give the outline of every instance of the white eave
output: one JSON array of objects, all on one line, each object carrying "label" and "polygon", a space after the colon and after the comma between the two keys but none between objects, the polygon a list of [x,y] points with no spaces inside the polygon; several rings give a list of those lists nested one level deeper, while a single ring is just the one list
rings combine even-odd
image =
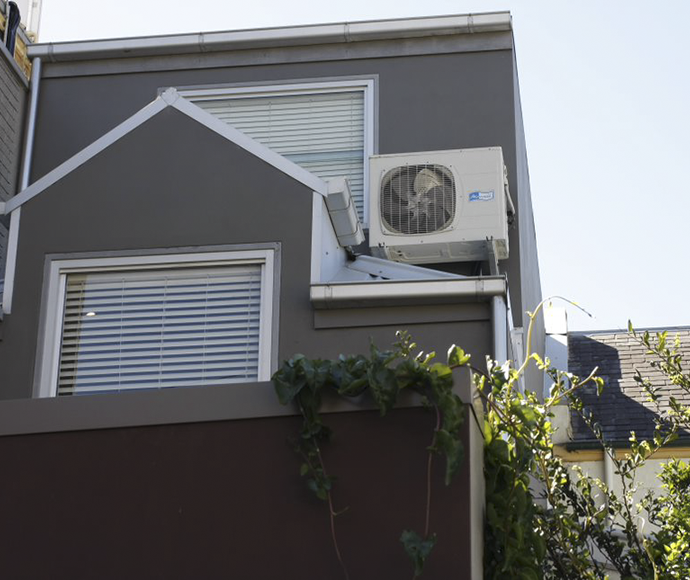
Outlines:
[{"label": "white eave", "polygon": [[506,279],[502,276],[491,276],[489,277],[472,277],[455,279],[417,280],[410,281],[392,280],[349,283],[317,284],[311,286],[310,297],[313,306],[318,309],[341,308],[368,306],[428,304],[442,303],[444,304],[487,300],[495,296],[505,296],[507,289]]},{"label": "white eave", "polygon": [[303,168],[261,144],[180,96],[174,88],[170,88],[161,94],[158,98],[113,129],[41,178],[24,190],[0,206],[0,213],[8,214],[39,194],[135,129],[168,107],[171,107],[193,119],[223,137],[324,197],[329,193],[327,183]]},{"label": "white eave", "polygon": [[39,57],[51,62],[97,59],[139,57],[143,56],[200,53],[220,51],[357,42],[364,41],[508,31],[512,29],[510,12],[492,12],[473,14],[438,16],[283,27],[220,32],[198,33],[71,42],[35,44],[28,47],[28,56]]}]

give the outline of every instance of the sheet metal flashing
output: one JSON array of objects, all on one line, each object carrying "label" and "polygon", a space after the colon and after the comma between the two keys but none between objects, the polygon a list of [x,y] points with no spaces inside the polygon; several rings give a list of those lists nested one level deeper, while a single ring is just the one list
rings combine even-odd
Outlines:
[{"label": "sheet metal flashing", "polygon": [[449,273],[432,269],[370,256],[363,255],[357,257],[354,261],[347,263],[344,268],[352,271],[359,272],[372,276],[372,280],[377,279],[405,280],[408,281],[418,279],[428,280],[431,279],[460,279],[465,277],[458,274]]},{"label": "sheet metal flashing", "polygon": [[96,59],[127,58],[158,55],[173,55],[227,51],[356,42],[402,38],[414,38],[492,32],[511,31],[512,27],[510,12],[491,12],[462,15],[451,15],[351,22],[198,33],[54,43],[35,44],[28,47],[29,57],[41,57],[50,62],[74,61]]},{"label": "sheet metal flashing", "polygon": [[314,308],[319,309],[361,307],[365,306],[435,304],[450,304],[470,301],[487,300],[495,296],[505,296],[507,289],[507,283],[504,276],[487,276],[456,279],[414,280],[393,280],[321,284],[311,285],[310,298]]}]

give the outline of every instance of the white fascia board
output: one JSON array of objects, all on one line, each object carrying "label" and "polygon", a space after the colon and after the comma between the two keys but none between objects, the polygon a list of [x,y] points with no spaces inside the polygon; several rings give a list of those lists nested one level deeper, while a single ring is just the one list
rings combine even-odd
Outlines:
[{"label": "white fascia board", "polygon": [[215,132],[321,195],[326,197],[328,189],[326,182],[280,155],[254,140],[181,97],[174,88],[167,90],[151,103],[69,159],[5,203],[5,214],[10,213],[73,171],[169,106],[174,108]]},{"label": "white fascia board", "polygon": [[487,299],[494,296],[504,296],[506,292],[506,279],[499,277],[466,278],[453,280],[377,281],[354,283],[347,283],[312,285],[310,289],[310,299],[315,308],[323,309],[345,307],[349,305],[361,306],[368,302],[377,302],[388,301],[403,302],[407,301],[435,303],[441,301],[455,302],[453,301]]},{"label": "white fascia board", "polygon": [[338,23],[231,31],[157,36],[28,45],[28,57],[42,57],[50,62],[73,61],[100,58],[119,58],[196,53],[246,49],[312,45],[403,38],[504,31],[512,30],[510,12],[485,13]]}]

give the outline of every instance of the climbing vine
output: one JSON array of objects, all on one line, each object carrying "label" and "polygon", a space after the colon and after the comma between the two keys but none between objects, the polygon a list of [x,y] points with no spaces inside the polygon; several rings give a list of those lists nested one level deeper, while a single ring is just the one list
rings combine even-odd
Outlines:
[{"label": "climbing vine", "polygon": [[[478,394],[484,399],[484,471],[486,487],[484,570],[486,579],[542,580],[546,579],[603,580],[613,573],[622,579],[677,580],[690,578],[690,470],[686,462],[675,460],[661,466],[658,491],[640,497],[635,474],[656,452],[673,442],[681,430],[690,431],[690,407],[638,374],[636,380],[656,408],[658,419],[652,438],[641,441],[631,432],[628,451],[617,453],[604,438],[602,429],[578,395],[583,387],[593,384],[600,394],[605,385],[595,369],[584,378],[556,369],[530,349],[532,330],[542,304],[531,314],[527,340],[528,359],[518,368],[487,359],[485,370],[471,366]],[[372,345],[368,356],[342,356],[337,360],[310,360],[300,354],[285,362],[272,379],[282,404],[295,404],[302,414],[302,426],[293,443],[301,459],[300,472],[309,488],[328,506],[333,544],[345,578],[350,578],[338,545],[335,521],[340,512],[334,509],[332,493],[336,480],[327,470],[324,456],[332,433],[319,413],[324,393],[330,391],[344,397],[356,397],[368,393],[383,417],[393,409],[402,391],[413,391],[437,419],[428,449],[426,511],[424,531],[403,530],[400,540],[414,566],[414,578],[420,576],[437,540],[430,527],[431,467],[435,456],[445,460],[445,484],[449,483],[460,467],[463,453],[460,437],[464,406],[453,390],[453,369],[470,365],[470,357],[455,345],[449,349],[446,363],[435,362],[435,355],[415,354],[416,346],[406,333],[400,333],[392,350],[381,351]],[[576,467],[569,466],[560,459],[553,439],[555,410],[562,405],[579,414],[609,458],[618,483],[616,488]],[[679,341],[670,344],[665,333],[637,333],[630,327],[631,336],[645,347],[655,369],[690,399],[690,376],[684,368]],[[535,394],[542,386],[521,388],[526,367],[535,364],[551,381],[550,394],[543,400]]]},{"label": "climbing vine", "polygon": [[406,332],[398,332],[397,341],[391,350],[382,351],[372,344],[369,355],[341,356],[336,360],[311,360],[302,355],[297,355],[284,363],[272,378],[280,402],[284,404],[296,404],[302,416],[302,426],[294,441],[294,448],[301,459],[300,472],[310,490],[328,506],[333,544],[345,578],[349,578],[346,565],[338,545],[335,521],[340,512],[334,509],[332,493],[336,478],[327,471],[324,455],[324,447],[333,434],[319,413],[324,393],[330,391],[344,397],[356,397],[368,393],[383,417],[391,411],[403,391],[412,391],[420,397],[421,403],[435,415],[436,422],[428,449],[426,512],[424,531],[404,530],[400,539],[404,549],[414,564],[414,578],[420,575],[437,539],[430,529],[431,478],[432,463],[435,455],[445,460],[445,485],[449,484],[461,465],[463,456],[460,430],[464,419],[464,406],[453,390],[453,369],[468,365],[470,358],[460,347],[452,346],[448,351],[446,363],[435,362],[435,354],[415,353],[416,346]]}]

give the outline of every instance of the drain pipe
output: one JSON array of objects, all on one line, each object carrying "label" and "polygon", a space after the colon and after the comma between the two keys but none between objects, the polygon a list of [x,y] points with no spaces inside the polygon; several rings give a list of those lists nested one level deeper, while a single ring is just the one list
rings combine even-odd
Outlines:
[{"label": "drain pipe", "polygon": [[34,141],[36,115],[42,62],[40,57],[35,57],[32,62],[32,69],[30,85],[30,102],[26,141],[24,149],[24,154],[22,166],[22,173],[20,185],[20,192],[28,187],[29,183]]},{"label": "drain pipe", "polygon": [[494,358],[500,365],[508,359],[507,344],[508,337],[507,332],[507,309],[505,300],[503,296],[493,296],[491,304],[492,310],[493,338],[493,348]]},{"label": "drain pipe", "polygon": [[[39,94],[39,87],[41,75],[41,57],[35,57],[32,62],[32,69],[30,83],[30,99],[27,128],[22,161],[22,169],[19,192],[27,188],[29,184],[33,151],[36,120],[37,105]],[[2,314],[11,314],[16,264],[19,228],[21,213],[21,207],[18,207],[11,213],[9,231],[3,295]]]}]

